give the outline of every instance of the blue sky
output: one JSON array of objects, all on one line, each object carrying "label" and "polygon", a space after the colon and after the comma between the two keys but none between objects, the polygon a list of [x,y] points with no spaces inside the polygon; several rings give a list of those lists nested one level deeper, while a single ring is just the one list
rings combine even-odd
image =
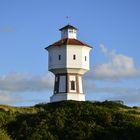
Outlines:
[{"label": "blue sky", "polygon": [[[128,105],[136,105],[140,106],[140,64],[139,57],[140,47],[140,7],[140,0],[73,0],[69,1],[65,0],[14,0],[0,0],[0,104],[6,104],[20,106],[33,105],[42,102],[48,102],[49,98],[52,93],[53,81],[52,75],[48,71],[47,67],[48,55],[44,48],[50,44],[60,39],[60,33],[58,29],[69,23],[73,25],[79,29],[78,34],[78,39],[83,41],[94,47],[91,53],[91,71],[84,76],[85,86],[85,91],[87,100],[115,100],[119,99],[124,101]],[[66,16],[70,17],[67,21]]]}]

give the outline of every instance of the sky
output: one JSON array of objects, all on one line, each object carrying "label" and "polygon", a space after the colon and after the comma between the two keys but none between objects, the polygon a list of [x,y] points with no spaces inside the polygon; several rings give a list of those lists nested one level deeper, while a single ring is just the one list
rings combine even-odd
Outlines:
[{"label": "sky", "polygon": [[44,48],[60,39],[60,34],[59,29],[69,23],[70,24],[78,28],[78,39],[94,47],[93,48],[90,54],[90,71],[84,75],[84,87],[86,98],[86,100],[96,101],[113,100],[120,100],[124,101],[124,104],[131,106],[140,106],[140,48],[140,1],[138,0],[19,0],[0,0],[0,104],[4,104],[18,106],[29,106],[41,103],[49,102],[49,99],[53,92],[54,76],[48,70],[48,53],[44,49]]}]

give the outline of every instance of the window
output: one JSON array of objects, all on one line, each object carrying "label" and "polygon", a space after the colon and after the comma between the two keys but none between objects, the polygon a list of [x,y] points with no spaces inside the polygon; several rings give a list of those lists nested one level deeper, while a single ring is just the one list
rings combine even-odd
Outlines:
[{"label": "window", "polygon": [[73,55],[73,60],[76,60],[76,55]]},{"label": "window", "polygon": [[58,59],[61,60],[61,55],[60,56],[59,54]]},{"label": "window", "polygon": [[87,57],[85,55],[85,61],[87,61]]},{"label": "window", "polygon": [[71,90],[75,90],[75,81],[71,81]]},{"label": "window", "polygon": [[69,30],[69,33],[73,33],[73,30]]}]

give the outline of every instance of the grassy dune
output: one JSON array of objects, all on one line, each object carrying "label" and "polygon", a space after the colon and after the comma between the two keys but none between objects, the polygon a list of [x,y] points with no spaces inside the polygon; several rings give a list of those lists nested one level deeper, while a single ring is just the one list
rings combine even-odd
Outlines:
[{"label": "grassy dune", "polygon": [[109,102],[110,101],[92,103],[87,101],[86,102],[68,101],[63,101],[61,102],[52,103],[44,104],[38,104],[34,106],[30,107],[15,107],[3,105],[0,105],[0,140],[85,140],[89,139],[94,140],[131,140],[135,140],[140,139],[140,107],[130,107],[122,105],[117,103]]}]

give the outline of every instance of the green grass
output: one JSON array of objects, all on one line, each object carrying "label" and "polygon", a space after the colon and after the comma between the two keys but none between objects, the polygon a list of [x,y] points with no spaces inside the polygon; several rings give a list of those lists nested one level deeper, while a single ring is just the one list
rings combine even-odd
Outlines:
[{"label": "green grass", "polygon": [[94,140],[134,140],[140,139],[140,107],[130,107],[122,105],[118,103],[111,102],[109,101],[92,103],[88,101],[84,102],[72,101],[62,101],[60,102],[44,104],[38,104],[34,106],[30,107],[14,107],[10,106],[0,105],[0,137],[2,134],[4,140],[52,140]]}]

